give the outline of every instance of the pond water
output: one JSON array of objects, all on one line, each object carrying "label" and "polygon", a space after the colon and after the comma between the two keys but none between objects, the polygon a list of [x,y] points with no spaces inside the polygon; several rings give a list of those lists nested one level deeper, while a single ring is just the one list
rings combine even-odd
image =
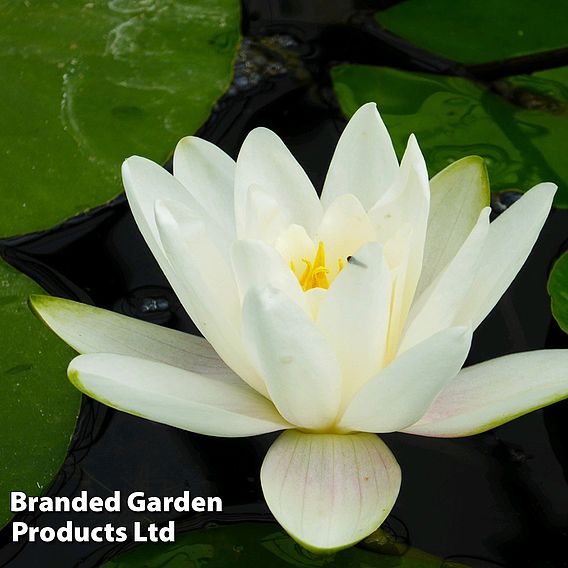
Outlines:
[{"label": "pond water", "polygon": [[[568,402],[562,402],[479,436],[445,441],[392,433],[383,437],[402,465],[403,479],[401,494],[386,526],[399,540],[438,557],[474,567],[565,567],[568,544]],[[413,70],[435,68],[436,61],[418,60],[367,30],[368,10],[377,8],[377,2],[336,2],[324,7],[292,0],[278,2],[251,0],[244,4],[243,31],[245,35],[233,85],[217,106],[213,115],[198,133],[235,156],[246,133],[255,126],[265,125],[278,133],[306,169],[317,188],[321,188],[331,153],[345,122],[334,98],[328,71],[331,63],[369,63]],[[275,435],[230,439],[206,437],[136,418],[85,399],[69,456],[48,495],[77,496],[83,489],[105,498],[118,489],[124,494],[142,490],[149,495],[178,495],[188,488],[196,495],[221,495],[226,509],[222,514],[132,513],[84,513],[67,516],[44,513],[33,518],[38,526],[59,526],[68,518],[83,526],[159,522],[176,519],[179,528],[191,530],[209,526],[232,526],[255,522],[279,532],[263,500],[259,479],[260,464]],[[108,205],[47,232],[3,242],[2,257],[42,285],[49,293],[83,301],[176,329],[197,333],[168,285],[139,234],[123,197]],[[517,351],[568,346],[567,339],[551,317],[546,287],[547,272],[565,243],[568,211],[554,210],[533,253],[509,291],[476,333],[468,364]],[[89,543],[81,544],[12,543],[9,525],[0,535],[0,565],[8,568],[98,566],[125,548],[121,545]],[[289,556],[251,556],[241,566],[320,566],[311,557],[298,554]],[[253,547],[241,529],[235,530],[235,547]],[[366,559],[333,564],[339,566],[384,566]],[[186,566],[218,566],[203,559],[188,559]],[[505,207],[510,194],[501,198]],[[215,539],[206,544],[215,548]]]}]

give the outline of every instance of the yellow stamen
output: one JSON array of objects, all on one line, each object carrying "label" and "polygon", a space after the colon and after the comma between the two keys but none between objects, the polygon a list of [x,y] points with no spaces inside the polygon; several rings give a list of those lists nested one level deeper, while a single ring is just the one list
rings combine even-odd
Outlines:
[{"label": "yellow stamen", "polygon": [[[301,259],[306,266],[300,277],[296,271],[296,266],[293,260],[290,261],[290,267],[292,271],[297,277],[302,289],[305,291],[315,288],[329,289],[330,285],[330,281],[329,270],[326,265],[324,241],[320,241],[313,262],[306,258]],[[338,258],[338,269],[337,274],[341,272],[345,266],[345,260],[342,258]],[[330,276],[333,280],[334,275]]]},{"label": "yellow stamen", "polygon": [[329,289],[329,283],[327,275],[329,272],[325,265],[325,253],[323,241],[320,241],[318,247],[313,263],[304,257],[302,260],[306,265],[304,272],[299,279],[300,284],[305,292],[306,291],[315,288],[320,288]]}]

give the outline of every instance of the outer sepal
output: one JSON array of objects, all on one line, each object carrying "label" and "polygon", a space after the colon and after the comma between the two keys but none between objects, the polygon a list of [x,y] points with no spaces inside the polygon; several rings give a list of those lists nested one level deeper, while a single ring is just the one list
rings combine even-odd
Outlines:
[{"label": "outer sepal", "polygon": [[389,449],[376,435],[363,433],[347,435],[327,434],[306,434],[294,429],[282,434],[267,452],[261,471],[261,482],[266,501],[277,520],[296,541],[309,550],[328,553],[349,547],[366,537],[380,526],[392,509],[400,489],[401,475],[399,466]]}]

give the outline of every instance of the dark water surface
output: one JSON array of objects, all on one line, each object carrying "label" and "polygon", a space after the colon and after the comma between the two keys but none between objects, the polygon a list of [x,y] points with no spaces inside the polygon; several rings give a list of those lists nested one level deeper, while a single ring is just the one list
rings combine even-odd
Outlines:
[{"label": "dark water surface", "polygon": [[[445,440],[393,434],[383,436],[403,467],[402,492],[388,521],[393,531],[419,549],[475,567],[568,567],[568,403],[563,402],[472,438]],[[364,12],[378,3],[349,1],[325,5],[294,0],[275,2],[249,1],[245,3],[243,31],[245,37],[233,87],[217,106],[215,114],[199,133],[235,156],[248,130],[261,124],[279,133],[320,189],[333,148],[345,123],[333,98],[328,77],[329,65],[335,62],[371,63],[411,69],[441,68],[441,62],[401,51],[366,30]],[[264,453],[276,435],[231,439],[202,436],[126,415],[85,398],[77,432],[64,467],[48,494],[75,496],[82,490],[105,498],[118,489],[123,495],[142,490],[148,495],[174,496],[189,488],[194,495],[221,495],[227,512],[213,516],[164,513],[136,514],[126,510],[120,513],[40,514],[33,519],[37,526],[61,526],[68,518],[83,526],[176,520],[187,529],[217,523],[272,519],[262,497],[258,474]],[[198,333],[180,306],[138,232],[123,197],[113,203],[46,233],[14,239],[2,245],[3,257],[41,284],[49,293],[78,300],[193,333]],[[468,364],[508,353],[533,349],[567,347],[567,339],[551,318],[545,280],[551,265],[565,244],[568,211],[554,210],[531,257],[506,295],[476,333]],[[12,568],[97,566],[120,550],[121,545],[101,544],[12,543],[10,526],[0,533],[0,565]],[[16,516],[30,522],[31,516]]]}]

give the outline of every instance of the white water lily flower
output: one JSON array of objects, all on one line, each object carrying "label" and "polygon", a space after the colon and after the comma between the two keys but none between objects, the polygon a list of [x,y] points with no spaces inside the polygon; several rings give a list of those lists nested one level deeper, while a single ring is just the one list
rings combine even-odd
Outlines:
[{"label": "white water lily flower", "polygon": [[413,135],[399,166],[388,134],[373,104],[366,104],[352,117],[337,146],[320,200],[303,170],[274,132],[258,127],[247,136],[236,163],[212,143],[193,137],[184,138],[175,149],[173,176],[149,160],[135,156],[124,162],[123,175],[128,199],[139,229],[191,318],[203,334],[203,339],[69,301],[45,297],[33,298],[33,306],[48,325],[81,354],[69,366],[69,378],[81,391],[112,407],[191,431],[216,436],[245,436],[284,430],[268,452],[260,472],[265,499],[276,518],[297,541],[314,550],[335,550],[354,544],[375,530],[390,512],[399,490],[402,475],[394,456],[375,433],[398,431],[427,436],[448,437],[476,434],[568,395],[568,351],[540,351],[510,355],[460,370],[470,347],[472,333],[501,297],[529,255],[550,209],[555,188],[550,182],[537,185],[490,224],[488,183],[482,160],[473,156],[454,163],[429,182],[423,157]]}]

